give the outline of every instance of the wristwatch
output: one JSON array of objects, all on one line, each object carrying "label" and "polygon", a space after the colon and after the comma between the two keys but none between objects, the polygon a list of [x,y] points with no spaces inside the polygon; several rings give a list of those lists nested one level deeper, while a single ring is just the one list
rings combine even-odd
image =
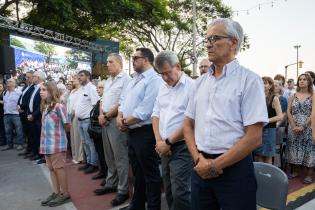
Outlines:
[{"label": "wristwatch", "polygon": [[109,118],[107,114],[104,115],[105,120],[110,121],[112,119]]},{"label": "wristwatch", "polygon": [[172,146],[173,145],[167,137],[165,140],[165,143],[170,146]]}]

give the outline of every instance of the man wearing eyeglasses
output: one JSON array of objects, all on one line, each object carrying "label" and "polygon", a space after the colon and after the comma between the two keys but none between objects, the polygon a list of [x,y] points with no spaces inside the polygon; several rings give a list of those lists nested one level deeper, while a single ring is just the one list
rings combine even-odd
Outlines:
[{"label": "man wearing eyeglasses", "polygon": [[167,203],[170,210],[190,210],[190,181],[193,162],[186,145],[183,135],[182,128],[185,117],[184,113],[188,104],[189,96],[192,92],[194,81],[183,72],[177,56],[174,52],[168,51],[162,51],[157,56],[155,60],[155,66],[165,82],[166,83],[162,84],[155,102],[152,117],[152,123],[156,141],[156,152],[160,155],[162,164],[162,174]]},{"label": "man wearing eyeglasses", "polygon": [[[159,164],[159,159],[157,154],[155,151],[155,139],[152,127],[151,117],[155,100],[157,96],[159,88],[162,83],[162,79],[153,68],[154,56],[151,50],[147,48],[138,48],[132,57],[133,61],[133,66],[136,73],[127,86],[126,90],[122,93],[120,102],[119,111],[117,118],[117,126],[122,131],[128,131],[128,147],[129,159],[135,178],[133,198],[128,208],[130,210],[142,210],[146,209],[151,210],[160,210],[161,206],[161,180],[158,166]],[[145,203],[147,200],[147,208],[145,208]]]},{"label": "man wearing eyeglasses", "polygon": [[230,19],[216,19],[208,26],[205,45],[207,49],[209,59],[212,63],[207,73],[203,75],[196,81],[193,96],[189,99],[189,104],[185,113],[186,117],[184,125],[184,137],[195,164],[191,180],[191,209],[206,210],[232,209],[237,210],[256,210],[256,191],[257,187],[255,177],[251,154],[253,150],[261,144],[263,124],[268,123],[268,118],[262,79],[258,75],[242,66],[237,62],[236,55],[239,50],[243,40],[243,31],[240,24]]},{"label": "man wearing eyeglasses", "polygon": [[205,58],[201,60],[199,64],[200,75],[202,75],[208,72],[209,66],[210,68],[210,63],[208,58]]}]

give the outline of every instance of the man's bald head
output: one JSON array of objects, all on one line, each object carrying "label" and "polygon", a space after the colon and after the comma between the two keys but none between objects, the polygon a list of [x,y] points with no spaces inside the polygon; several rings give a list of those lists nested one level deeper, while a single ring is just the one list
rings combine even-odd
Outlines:
[{"label": "man's bald head", "polygon": [[207,58],[203,58],[199,63],[199,65],[200,75],[201,75],[208,72],[208,70],[211,64],[209,60]]}]

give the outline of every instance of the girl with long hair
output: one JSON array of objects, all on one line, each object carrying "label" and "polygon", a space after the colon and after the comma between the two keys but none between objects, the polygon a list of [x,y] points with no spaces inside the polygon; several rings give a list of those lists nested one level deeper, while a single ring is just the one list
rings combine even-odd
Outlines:
[{"label": "girl with long hair", "polygon": [[288,119],[289,123],[288,134],[288,140],[286,148],[286,158],[287,162],[293,166],[288,178],[293,178],[299,176],[297,170],[297,166],[301,166],[301,167],[306,169],[306,175],[304,179],[303,178],[303,183],[308,184],[312,182],[312,171],[315,164],[315,144],[312,137],[311,118],[312,107],[314,101],[313,86],[312,79],[309,74],[305,73],[298,76],[297,91],[294,95],[289,98],[288,109]]},{"label": "girl with long hair", "polygon": [[272,164],[272,157],[275,156],[276,150],[276,124],[277,122],[282,120],[283,116],[279,99],[276,95],[274,91],[274,82],[272,78],[268,77],[263,77],[264,86],[266,99],[266,104],[268,112],[269,123],[263,127],[262,145],[258,148],[256,149],[254,153],[256,155],[257,161],[262,162],[268,163]]},{"label": "girl with long hair", "polygon": [[53,193],[40,203],[42,204],[40,205],[53,207],[58,206],[70,201],[70,196],[68,192],[67,186],[67,182],[65,170],[67,143],[66,131],[69,125],[67,121],[67,117],[65,108],[60,102],[60,95],[57,88],[56,84],[53,82],[46,82],[41,86],[40,95],[42,99],[41,103],[42,117],[41,142],[40,143],[40,153],[45,155],[46,162],[50,172],[50,175],[53,187]]}]

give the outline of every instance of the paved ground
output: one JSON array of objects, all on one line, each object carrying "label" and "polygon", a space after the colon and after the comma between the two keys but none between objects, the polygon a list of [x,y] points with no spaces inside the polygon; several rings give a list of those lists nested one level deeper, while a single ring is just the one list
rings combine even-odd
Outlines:
[{"label": "paved ground", "polygon": [[[17,151],[12,150],[10,151],[0,151],[0,210],[39,210],[52,209],[49,207],[43,207],[39,204],[41,200],[51,193],[51,189],[48,170],[45,165],[38,165],[30,161],[17,156]],[[77,169],[79,165],[74,165],[69,161],[67,164],[66,170],[68,177],[69,190],[73,203],[69,203],[60,207],[52,208],[56,210],[111,210],[117,210],[122,207],[127,205],[128,202],[117,208],[111,208],[110,201],[115,197],[114,193],[108,195],[98,196],[94,195],[93,190],[99,187],[101,180],[91,180],[92,175],[86,175],[78,171]],[[293,201],[315,189],[315,183],[308,185],[303,185],[301,179],[295,178],[297,179],[290,180],[288,201]],[[315,210],[315,199],[305,203],[305,204],[296,210]],[[163,195],[162,204],[162,210],[166,210],[167,209],[164,196]]]},{"label": "paved ground", "polygon": [[[52,192],[50,185],[47,169],[44,169],[44,166],[38,166],[33,162],[17,157],[17,152],[13,150],[8,151],[0,151],[0,210],[33,210],[52,209],[49,207],[43,207],[40,205],[40,201],[48,196]],[[69,203],[60,207],[55,207],[54,210],[71,210],[75,209],[72,203]]]}]

